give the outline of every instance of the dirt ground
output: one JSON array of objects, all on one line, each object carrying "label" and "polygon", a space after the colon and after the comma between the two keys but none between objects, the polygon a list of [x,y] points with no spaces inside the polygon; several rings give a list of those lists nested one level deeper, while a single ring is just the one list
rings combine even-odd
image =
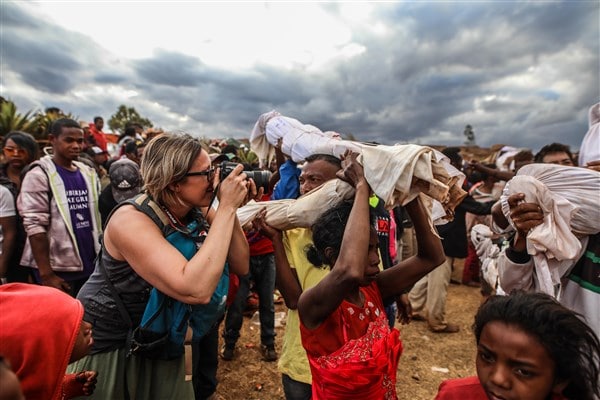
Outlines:
[{"label": "dirt ground", "polygon": [[[448,295],[447,312],[449,321],[460,326],[461,332],[453,334],[434,334],[429,331],[425,322],[414,321],[406,326],[397,325],[401,332],[404,350],[400,360],[397,378],[397,392],[399,400],[428,400],[434,398],[441,381],[451,378],[470,376],[475,374],[474,363],[475,348],[473,335],[470,328],[472,324],[474,314],[481,301],[479,289],[462,285],[450,285]],[[219,386],[217,392],[219,400],[284,400],[281,383],[281,377],[277,369],[277,363],[262,361],[259,350],[260,341],[259,326],[251,323],[250,318],[245,318],[240,340],[238,341],[236,359],[232,361],[219,360]],[[277,327],[276,348],[280,350],[284,327]],[[276,311],[285,311],[285,305],[278,305]]]}]

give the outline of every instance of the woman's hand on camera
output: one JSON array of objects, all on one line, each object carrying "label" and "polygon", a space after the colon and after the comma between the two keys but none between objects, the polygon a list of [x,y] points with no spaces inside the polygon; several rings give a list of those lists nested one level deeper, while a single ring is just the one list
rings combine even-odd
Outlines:
[{"label": "woman's hand on camera", "polygon": [[253,179],[249,179],[248,192],[245,200],[242,206],[246,204],[250,201],[253,200],[257,202],[261,200],[263,195],[264,195],[264,188],[260,187],[262,188],[257,189],[256,183]]},{"label": "woman's hand on camera", "polygon": [[[248,201],[248,196],[252,191],[256,192],[256,187],[254,183],[247,179],[246,175],[243,171],[243,165],[239,164],[233,169],[223,181],[217,181],[219,188],[218,196],[220,205],[225,206],[231,206],[235,208],[238,208],[243,205]],[[220,167],[218,171],[220,175]]]}]

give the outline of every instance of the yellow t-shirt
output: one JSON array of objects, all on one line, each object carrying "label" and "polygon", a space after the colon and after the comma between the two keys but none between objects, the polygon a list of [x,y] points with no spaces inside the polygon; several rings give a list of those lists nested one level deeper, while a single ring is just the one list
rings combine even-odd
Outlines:
[{"label": "yellow t-shirt", "polygon": [[[308,359],[305,351],[302,345],[299,324],[299,319],[297,310],[288,310],[287,319],[284,332],[283,343],[278,364],[279,370],[282,373],[297,381],[312,384],[312,379]],[[283,232],[283,242],[290,267],[295,269],[302,289],[303,291],[316,285],[330,271],[328,269],[317,268],[307,260],[305,250],[307,246],[312,244],[312,230],[303,228],[297,228]]]}]

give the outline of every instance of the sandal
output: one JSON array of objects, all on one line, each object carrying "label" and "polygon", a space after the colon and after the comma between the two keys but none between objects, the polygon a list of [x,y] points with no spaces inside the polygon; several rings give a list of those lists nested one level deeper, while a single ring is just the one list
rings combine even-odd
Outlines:
[{"label": "sandal", "polygon": [[460,330],[459,326],[451,324],[447,324],[444,328],[436,330],[431,329],[432,332],[435,333],[456,333],[460,331]]}]

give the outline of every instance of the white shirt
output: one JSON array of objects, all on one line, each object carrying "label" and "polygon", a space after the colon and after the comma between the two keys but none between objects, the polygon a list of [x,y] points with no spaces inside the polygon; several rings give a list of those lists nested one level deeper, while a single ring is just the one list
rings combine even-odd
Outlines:
[{"label": "white shirt", "polygon": [[[14,200],[13,196],[9,189],[4,186],[0,185],[0,218],[4,218],[11,217],[16,215]],[[3,234],[2,230],[2,226],[0,224],[0,254],[2,254]]]}]

